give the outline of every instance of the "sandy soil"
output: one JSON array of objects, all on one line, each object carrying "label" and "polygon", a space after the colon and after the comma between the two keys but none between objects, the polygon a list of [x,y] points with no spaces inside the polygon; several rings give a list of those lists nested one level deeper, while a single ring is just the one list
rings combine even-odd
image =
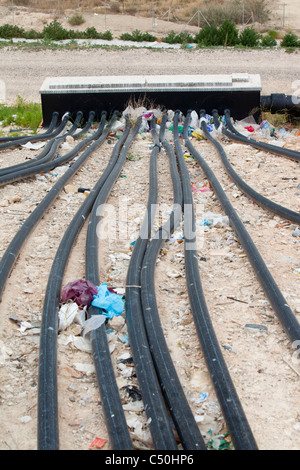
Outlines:
[{"label": "sandy soil", "polygon": [[[205,227],[199,234],[199,266],[204,290],[214,326],[226,361],[259,447],[263,449],[300,449],[299,382],[300,366],[294,352],[230,226]],[[0,412],[1,418],[0,449],[36,449],[37,411],[37,382],[39,351],[39,329],[48,273],[63,233],[85,196],[77,191],[77,187],[92,187],[108,161],[115,139],[113,138],[90,157],[85,166],[72,180],[72,188],[65,188],[26,243],[8,282],[1,305],[0,326]],[[262,74],[263,93],[280,92],[291,93],[292,82],[299,78],[299,54],[287,54],[283,51],[153,51],[148,49],[117,51],[94,50],[86,51],[23,51],[12,48],[0,50],[0,78],[6,81],[7,102],[13,101],[17,94],[35,101],[39,100],[38,92],[44,78],[49,75],[158,74],[248,72]],[[182,384],[200,428],[207,442],[225,431],[226,427],[204,361],[194,327],[186,289],[182,243],[173,240],[165,246],[157,264],[156,275],[158,304],[167,341]],[[91,354],[76,348],[68,339],[71,334],[78,338],[80,327],[73,325],[59,335],[58,365],[60,436],[61,449],[87,449],[96,436],[108,439]],[[243,221],[292,309],[299,320],[299,238],[293,236],[295,226],[259,208],[241,193],[227,176],[211,143],[193,140],[194,144],[214,170],[232,203]],[[130,210],[130,236],[121,240],[113,238],[101,244],[101,279],[120,289],[124,288],[131,251],[130,242],[141,221],[141,204],[146,204],[148,184],[148,168],[152,142],[150,134],[142,134],[132,146],[130,159],[126,160],[122,173],[108,201],[117,209],[125,194]],[[299,212],[299,164],[221,139],[236,170],[248,183],[266,196]],[[2,225],[0,237],[0,255],[4,252],[15,233],[65,169],[61,169],[0,188],[0,210]],[[126,321],[123,317],[109,325],[115,331],[110,338],[112,357],[128,423],[137,448],[152,445],[142,404],[131,400],[126,391],[129,385],[139,386],[133,368],[121,367],[118,359],[131,350],[121,340],[126,334]],[[85,226],[73,248],[64,279],[65,283],[84,276]],[[159,203],[172,207],[172,193],[167,155],[162,151],[158,159],[160,191]],[[212,191],[194,193],[198,216],[208,211],[221,214],[222,210]],[[37,155],[38,151],[17,149],[0,153],[0,168]],[[192,183],[203,183],[205,175],[193,159],[187,159]],[[299,137],[290,137],[280,143],[300,151]],[[11,314],[30,325],[24,330],[10,318]],[[261,325],[263,329],[245,328],[247,324]],[[205,401],[198,400],[201,393],[207,393]],[[108,441],[104,448],[111,448]]]}]

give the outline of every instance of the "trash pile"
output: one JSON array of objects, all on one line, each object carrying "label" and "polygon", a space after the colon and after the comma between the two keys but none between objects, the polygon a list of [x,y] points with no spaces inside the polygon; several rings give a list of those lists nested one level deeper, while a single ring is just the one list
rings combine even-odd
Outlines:
[{"label": "trash pile", "polygon": [[[80,279],[69,283],[63,288],[61,297],[62,303],[58,315],[58,332],[65,331],[68,327],[74,323],[81,326],[80,335],[71,335],[68,339],[68,343],[71,342],[76,348],[86,352],[91,352],[91,348],[90,343],[86,336],[90,331],[98,329],[109,320],[117,316],[123,315],[125,298],[112,289],[107,286],[107,283],[102,283],[99,287],[87,280]],[[99,310],[99,314],[93,315],[87,319],[87,309],[91,306],[95,307]]]}]

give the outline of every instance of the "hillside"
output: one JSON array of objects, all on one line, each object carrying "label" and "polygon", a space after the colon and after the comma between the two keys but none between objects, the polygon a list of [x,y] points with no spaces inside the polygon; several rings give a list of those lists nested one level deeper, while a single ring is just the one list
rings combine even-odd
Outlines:
[{"label": "hillside", "polygon": [[193,32],[206,23],[222,22],[225,14],[240,24],[251,24],[253,19],[256,28],[261,31],[268,29],[285,30],[300,30],[300,4],[298,0],[285,0],[285,6],[278,0],[274,2],[257,0],[250,0],[244,3],[244,9],[242,8],[243,0],[226,0],[209,2],[209,7],[206,2],[168,0],[164,1],[159,0],[155,2],[137,2],[133,0],[126,0],[119,2],[108,0],[104,1],[90,0],[60,0],[56,1],[42,0],[0,0],[0,24],[8,23],[38,30],[42,29],[46,23],[56,18],[65,26],[70,26],[68,21],[75,11],[81,13],[85,21],[82,26],[74,26],[79,29],[93,26],[101,30],[108,29],[116,35],[123,32],[129,32],[137,28],[143,31],[154,31],[158,36],[171,30],[180,31],[184,29]]}]

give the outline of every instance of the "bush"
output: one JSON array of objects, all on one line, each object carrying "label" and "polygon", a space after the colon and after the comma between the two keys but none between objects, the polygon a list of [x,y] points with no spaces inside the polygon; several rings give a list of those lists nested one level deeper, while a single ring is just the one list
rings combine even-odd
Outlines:
[{"label": "bush", "polygon": [[268,32],[268,36],[269,36],[274,39],[277,39],[278,37],[278,32],[274,30],[269,30]]},{"label": "bush", "polygon": [[296,34],[292,33],[289,33],[285,35],[281,43],[281,46],[289,48],[300,47],[300,42]]},{"label": "bush", "polygon": [[259,34],[252,27],[248,27],[243,30],[239,37],[240,42],[243,46],[250,47],[257,47],[259,43]]},{"label": "bush", "polygon": [[75,13],[68,19],[68,23],[73,26],[79,26],[86,22],[85,21],[84,17],[79,13]]},{"label": "bush", "polygon": [[123,33],[120,37],[121,40],[126,40],[138,42],[145,42],[143,41],[149,42],[153,42],[157,40],[157,38],[149,33],[143,33],[139,30],[137,29],[133,31],[132,34],[128,33]]},{"label": "bush", "polygon": [[208,47],[213,46],[217,46],[221,45],[221,42],[218,28],[215,26],[210,26],[206,25],[206,26],[202,28],[195,38],[197,43],[201,46]]},{"label": "bush", "polygon": [[223,24],[220,26],[219,30],[220,44],[226,47],[229,46],[234,46],[238,44],[239,42],[239,34],[236,25],[228,20],[225,20]]},{"label": "bush", "polygon": [[2,26],[0,26],[0,37],[3,38],[9,39],[14,38],[24,38],[25,36],[25,30],[15,25],[6,24]]},{"label": "bush", "polygon": [[69,39],[70,35],[68,31],[62,27],[60,23],[55,20],[48,24],[50,25],[44,27],[43,32],[43,37],[44,39],[53,40],[62,40]]},{"label": "bush", "polygon": [[182,32],[178,34],[173,30],[169,32],[167,36],[163,38],[163,41],[170,44],[184,44],[191,43],[195,41],[195,39],[190,33],[186,32]]},{"label": "bush", "polygon": [[262,47],[275,47],[277,44],[276,39],[272,37],[269,35],[263,37],[261,43]]}]

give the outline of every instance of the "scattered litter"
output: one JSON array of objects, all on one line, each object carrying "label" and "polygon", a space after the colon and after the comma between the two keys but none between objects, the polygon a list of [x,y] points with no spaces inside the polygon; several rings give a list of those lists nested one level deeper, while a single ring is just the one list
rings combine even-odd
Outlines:
[{"label": "scattered litter", "polygon": [[27,415],[24,416],[20,418],[19,417],[19,421],[25,424],[31,421],[32,421],[32,417],[31,417]]},{"label": "scattered litter", "polygon": [[204,402],[208,399],[209,395],[208,393],[204,392],[203,392],[199,394],[198,398],[192,398],[191,401],[197,404],[203,403]]},{"label": "scattered litter", "polygon": [[263,136],[268,137],[273,137],[275,133],[275,129],[267,120],[263,120],[259,127],[259,130],[261,130]]},{"label": "scattered litter", "polygon": [[227,434],[223,435],[219,435],[212,437],[212,438],[208,443],[208,448],[212,448],[216,450],[231,450],[232,448],[231,443],[231,439],[229,435]]},{"label": "scattered litter", "polygon": [[18,324],[20,328],[19,329],[20,332],[23,333],[27,330],[36,328],[36,325],[34,325],[28,322],[20,320],[19,318],[14,315],[10,315],[9,319],[13,321]]},{"label": "scattered litter", "polygon": [[199,192],[207,192],[211,191],[211,188],[209,182],[206,182],[200,183],[199,182],[191,185],[193,194],[194,193]]},{"label": "scattered litter", "polygon": [[220,214],[216,214],[211,212],[207,212],[203,214],[203,218],[202,219],[197,221],[197,225],[204,226],[224,227],[229,225],[229,220],[228,216],[223,216]]},{"label": "scattered litter", "polygon": [[199,141],[204,139],[203,133],[202,133],[201,129],[195,129],[192,133],[192,137],[196,138]]},{"label": "scattered litter", "polygon": [[107,319],[106,315],[93,315],[81,325],[84,327],[83,337],[85,337],[85,335],[91,331],[96,330],[102,326],[105,322]]},{"label": "scattered litter", "polygon": [[87,280],[77,280],[67,284],[64,288],[62,292],[62,302],[64,303],[71,299],[75,301],[79,306],[83,308],[85,306],[89,307],[93,299],[93,295],[97,295],[98,289],[94,284]]},{"label": "scattered litter", "polygon": [[108,441],[106,440],[108,439],[95,438],[93,442],[90,444],[89,449],[89,450],[98,449],[102,449]]},{"label": "scattered litter", "polygon": [[299,227],[296,227],[293,232],[292,235],[294,237],[299,237],[300,235],[300,231]]},{"label": "scattered litter", "polygon": [[141,391],[137,388],[133,386],[128,386],[126,390],[127,393],[133,402],[137,401],[141,401],[142,400],[142,396]]},{"label": "scattered litter", "polygon": [[254,329],[259,330],[268,331],[268,328],[266,326],[257,324],[246,324],[245,327],[245,329]]},{"label": "scattered litter", "polygon": [[30,150],[38,150],[44,147],[45,146],[45,142],[43,142],[31,143],[30,141],[25,144],[22,145],[22,147]]},{"label": "scattered litter", "polygon": [[71,324],[75,322],[80,324],[84,321],[85,317],[85,309],[81,310],[77,304],[77,303],[73,302],[69,302],[62,305],[59,311],[58,316],[59,323],[58,328],[58,332],[63,331],[67,329]]},{"label": "scattered litter", "polygon": [[107,283],[104,283],[98,287],[97,292],[94,296],[94,298],[91,304],[93,306],[103,310],[103,314],[110,319],[114,317],[112,316],[117,316],[122,314],[124,309],[124,303],[122,299],[118,294],[110,292],[107,287]]}]

